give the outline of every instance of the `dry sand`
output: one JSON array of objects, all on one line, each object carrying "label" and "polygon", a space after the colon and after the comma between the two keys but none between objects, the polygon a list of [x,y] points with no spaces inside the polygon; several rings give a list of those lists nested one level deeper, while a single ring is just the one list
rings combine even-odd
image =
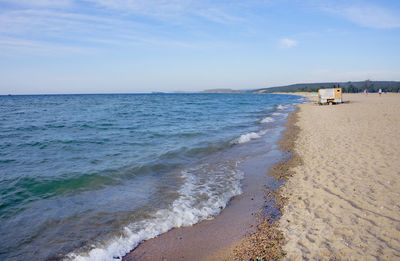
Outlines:
[{"label": "dry sand", "polygon": [[[151,250],[155,246],[167,246],[164,250],[158,249],[158,254],[173,257],[164,260],[241,260],[246,261],[250,258],[266,257],[262,260],[277,260],[284,256],[289,260],[400,260],[400,94],[384,94],[380,97],[376,94],[344,94],[344,98],[348,103],[332,106],[321,106],[314,104],[304,104],[299,106],[299,112],[290,116],[288,129],[280,143],[281,147],[284,151],[294,151],[290,160],[279,163],[270,169],[270,175],[289,180],[275,194],[278,205],[284,210],[280,221],[270,224],[267,219],[261,220],[255,233],[241,239],[237,238],[232,242],[222,245],[213,245],[215,249],[199,250],[198,242],[188,248],[192,253],[186,253],[184,258],[178,258],[168,245],[158,243],[160,237],[149,243]],[[197,235],[188,238],[202,238],[213,243],[214,236],[202,228],[208,222],[203,222],[191,228],[184,228]],[[138,256],[131,252],[124,260],[157,260],[152,254],[148,259],[144,257],[149,253],[143,244]],[[305,93],[294,93],[316,100],[315,94]],[[173,230],[166,242],[171,242],[171,237],[181,238],[173,234],[183,230]],[[182,248],[178,248],[177,254],[182,255]],[[236,225],[229,224],[232,230]],[[217,235],[229,235],[225,232]]]},{"label": "dry sand", "polygon": [[400,260],[400,94],[383,94],[380,98],[377,93],[366,96],[360,94],[343,94],[348,103],[332,106],[320,106],[313,104],[300,105],[297,126],[301,129],[294,146],[295,151],[303,162],[292,169],[294,175],[290,177],[281,190],[282,195],[289,198],[279,223],[286,242],[283,247],[287,260]]}]

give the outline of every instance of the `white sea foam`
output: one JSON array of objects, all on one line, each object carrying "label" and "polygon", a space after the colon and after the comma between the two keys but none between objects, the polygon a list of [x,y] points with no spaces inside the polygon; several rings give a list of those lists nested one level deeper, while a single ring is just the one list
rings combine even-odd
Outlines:
[{"label": "white sea foam", "polygon": [[102,245],[93,246],[94,248],[87,253],[72,253],[66,258],[70,260],[83,261],[94,260],[98,261],[119,260],[127,253],[128,253],[141,242],[166,232],[174,227],[189,226],[206,219],[209,219],[220,212],[221,208],[225,208],[228,201],[233,197],[242,193],[240,183],[240,181],[243,177],[243,173],[236,169],[236,164],[226,163],[211,166],[208,164],[203,164],[197,167],[182,171],[181,176],[184,182],[181,188],[178,192],[181,195],[172,203],[170,208],[160,210],[153,214],[151,219],[133,223],[125,227],[121,236],[117,237]]},{"label": "white sea foam", "polygon": [[267,117],[263,119],[259,122],[264,123],[268,123],[273,122],[276,120],[271,117]]},{"label": "white sea foam", "polygon": [[241,144],[244,143],[249,142],[251,140],[260,138],[260,137],[268,132],[268,130],[262,130],[258,132],[252,132],[245,134],[242,135],[233,142],[236,143]]},{"label": "white sea foam", "polygon": [[277,109],[279,110],[283,110],[288,109],[290,105],[277,105]]},{"label": "white sea foam", "polygon": [[236,142],[240,144],[245,143],[253,139],[261,138],[259,134],[255,132],[251,132],[251,133],[244,134],[239,137],[236,141]]},{"label": "white sea foam", "polygon": [[271,114],[274,116],[280,116],[284,114],[279,112],[275,112]]}]

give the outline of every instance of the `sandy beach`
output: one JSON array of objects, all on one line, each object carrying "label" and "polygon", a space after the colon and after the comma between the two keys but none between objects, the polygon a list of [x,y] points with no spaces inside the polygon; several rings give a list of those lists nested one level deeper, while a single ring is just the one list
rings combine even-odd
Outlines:
[{"label": "sandy beach", "polygon": [[304,104],[299,106],[298,119],[296,125],[301,129],[294,146],[294,151],[301,158],[302,164],[291,169],[293,174],[281,189],[281,195],[288,198],[287,205],[282,209],[284,213],[280,220],[279,224],[285,238],[284,248],[287,260],[398,260],[400,256],[400,129],[400,95],[388,93],[379,97],[377,93],[366,96],[359,94],[344,94],[344,99],[347,103],[334,106],[319,106],[315,104]]},{"label": "sandy beach", "polygon": [[[262,191],[257,195],[257,204],[248,205],[253,201],[233,199],[231,206],[213,221],[203,222],[192,227],[174,230],[155,239],[146,242],[124,259],[127,260],[171,260],[184,259],[209,261],[216,260],[248,260],[252,258],[263,257],[267,260],[275,259],[298,260],[396,260],[400,258],[400,107],[400,94],[370,94],[366,97],[362,94],[344,94],[345,103],[332,106],[320,106],[314,103],[298,105],[298,112],[289,116],[288,127],[280,144],[282,151],[292,151],[292,157],[270,168],[269,175],[287,180],[282,187],[270,195],[275,196],[283,214],[278,222],[270,223],[268,219],[261,220],[250,235],[248,228],[249,224],[255,224],[255,220],[242,218],[232,220],[241,220],[240,225],[228,222],[226,217],[240,217],[241,209],[250,207],[252,215],[257,212],[257,205],[262,204]],[[299,93],[315,101],[317,97],[309,93]],[[260,168],[267,167],[259,165],[256,172],[262,172]],[[252,164],[263,162],[257,159]]]}]

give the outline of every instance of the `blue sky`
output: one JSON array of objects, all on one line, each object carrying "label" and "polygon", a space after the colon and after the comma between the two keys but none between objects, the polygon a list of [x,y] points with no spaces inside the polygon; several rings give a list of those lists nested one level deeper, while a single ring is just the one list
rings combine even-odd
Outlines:
[{"label": "blue sky", "polygon": [[0,94],[81,93],[114,93],[164,91],[195,91],[214,88],[251,89],[305,82],[376,80],[400,80],[400,1],[269,0],[228,1],[206,0],[198,1],[182,0],[0,0]]}]

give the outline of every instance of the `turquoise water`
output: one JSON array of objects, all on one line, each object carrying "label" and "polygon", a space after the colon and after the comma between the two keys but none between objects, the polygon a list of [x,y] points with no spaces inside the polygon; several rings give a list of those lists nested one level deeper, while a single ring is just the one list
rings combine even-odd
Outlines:
[{"label": "turquoise water", "polygon": [[299,97],[286,95],[226,94],[115,94],[111,95],[53,95],[31,96],[0,96],[0,260],[27,260],[66,259],[87,260],[111,260],[122,256],[142,241],[179,226],[193,224],[218,214],[231,197],[241,193],[240,181],[244,176],[236,167],[241,158],[249,156],[245,153],[232,156],[229,152],[235,147],[250,146],[252,142],[267,137],[277,124],[281,124],[296,103],[300,103]]}]

